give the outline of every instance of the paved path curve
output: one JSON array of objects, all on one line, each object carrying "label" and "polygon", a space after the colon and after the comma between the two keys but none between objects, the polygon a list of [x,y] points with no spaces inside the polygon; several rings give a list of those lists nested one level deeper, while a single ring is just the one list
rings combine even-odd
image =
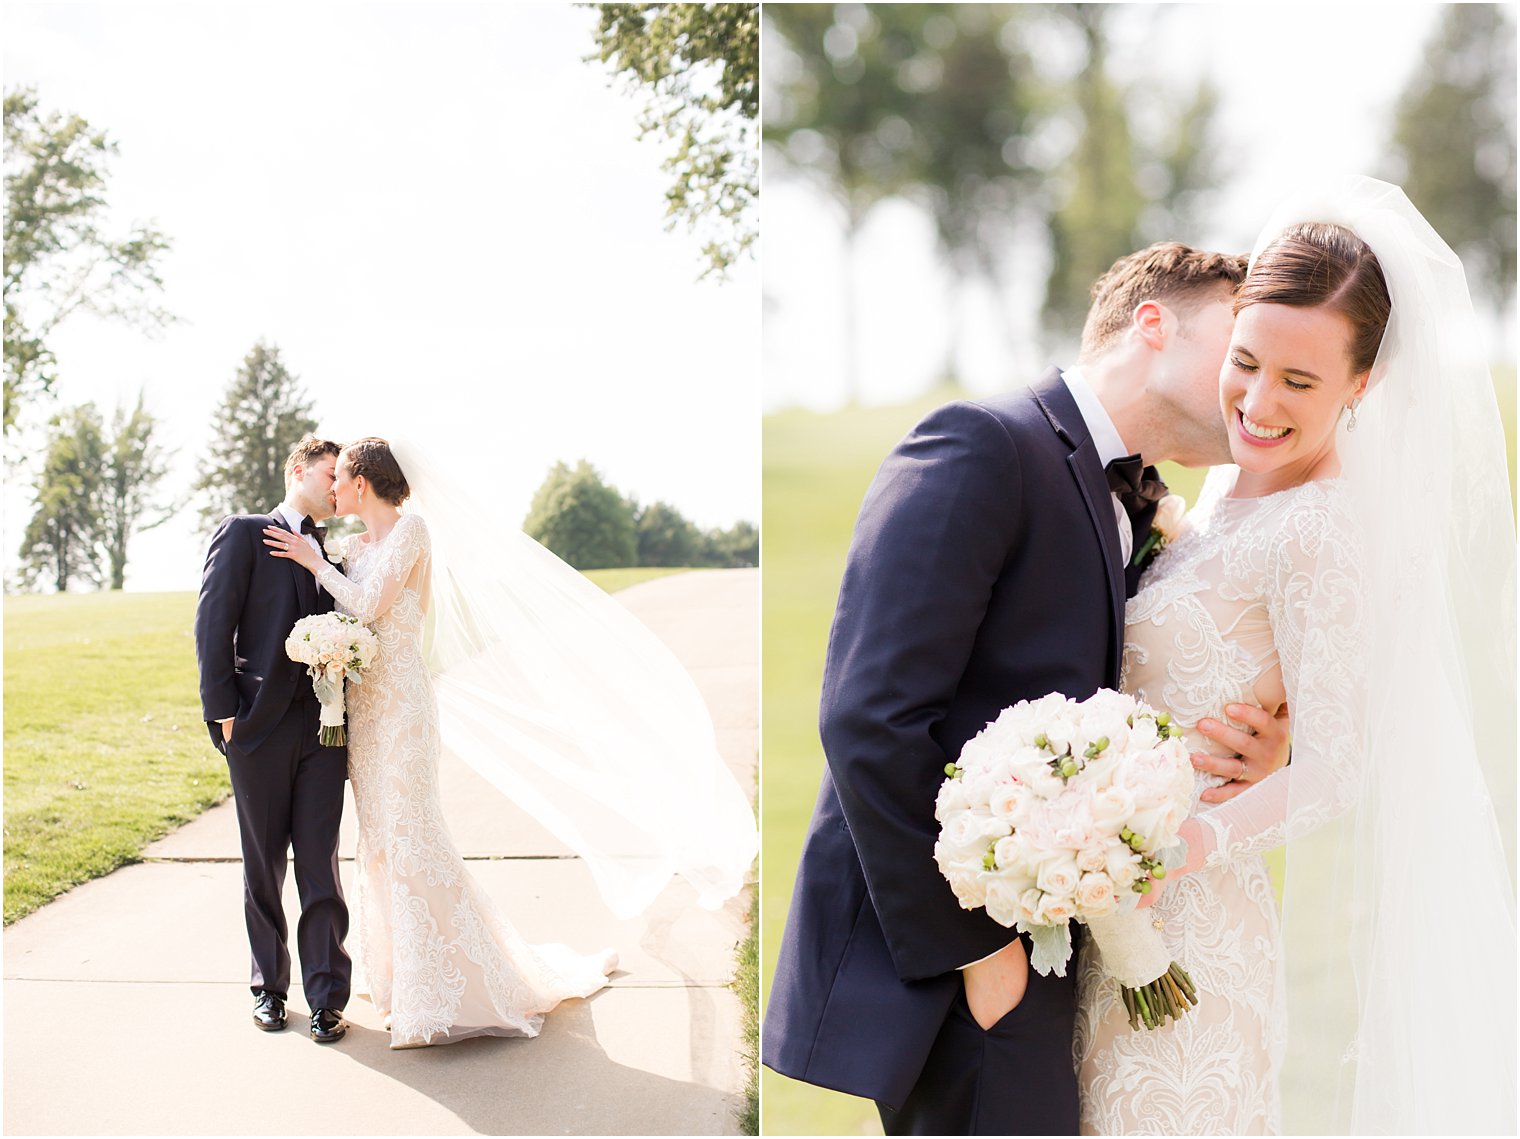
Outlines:
[{"label": "paved path curve", "polygon": [[[745,935],[744,897],[715,913],[698,908],[684,883],[674,882],[641,919],[619,923],[601,904],[583,864],[470,770],[449,763],[442,774],[445,812],[473,872],[530,941],[560,941],[586,949],[616,945],[623,961],[608,990],[557,1008],[536,1040],[474,1039],[443,1047],[393,1052],[374,1012],[360,996],[349,1003],[349,1035],[335,1046],[317,1046],[304,1033],[304,999],[297,984],[290,993],[291,1027],[281,1034],[262,1034],[250,1023],[236,820],[229,800],[149,848],[147,860],[80,887],[4,931],[4,1125],[7,1134],[735,1134],[745,1078],[740,1055],[740,1002],[730,990],[735,945]],[[666,640],[691,672],[712,711],[724,757],[753,795],[758,734],[759,571],[690,571],[644,583],[616,596]],[[341,849],[345,882],[351,881],[353,843],[350,802]],[[293,932],[297,913],[290,876],[285,898]]]}]

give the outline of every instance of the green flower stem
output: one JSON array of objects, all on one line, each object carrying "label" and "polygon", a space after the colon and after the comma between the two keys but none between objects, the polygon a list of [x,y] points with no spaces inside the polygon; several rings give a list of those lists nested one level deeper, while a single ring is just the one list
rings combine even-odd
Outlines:
[{"label": "green flower stem", "polygon": [[1132,566],[1142,566],[1146,558],[1163,540],[1163,535],[1159,529],[1153,527],[1150,533],[1135,554],[1132,560]]}]

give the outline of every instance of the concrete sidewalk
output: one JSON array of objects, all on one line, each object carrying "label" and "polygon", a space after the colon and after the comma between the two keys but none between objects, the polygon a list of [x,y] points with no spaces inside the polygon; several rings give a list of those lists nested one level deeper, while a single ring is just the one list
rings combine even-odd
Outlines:
[{"label": "concrete sidewalk", "polygon": [[[559,1006],[535,1040],[475,1039],[441,1047],[395,1051],[364,997],[350,1001],[346,1039],[332,1046],[315,1045],[305,1033],[306,1004],[297,982],[290,993],[291,1027],[279,1034],[260,1033],[251,1023],[236,820],[229,800],[149,848],[146,861],[84,885],[4,931],[4,1125],[6,1134],[736,1134],[744,1087],[740,1000],[728,989],[750,890],[717,913],[698,908],[687,885],[675,881],[642,918],[620,923],[603,906],[582,863],[472,771],[447,763],[441,777],[446,815],[472,872],[529,941],[560,941],[587,951],[611,944],[622,957],[609,989]],[[666,640],[690,671],[710,706],[724,758],[753,796],[758,733],[758,570],[692,571],[646,583],[616,596]],[[341,849],[345,884],[352,880],[352,802],[348,804]],[[285,899],[293,937],[298,910],[289,874]]]}]

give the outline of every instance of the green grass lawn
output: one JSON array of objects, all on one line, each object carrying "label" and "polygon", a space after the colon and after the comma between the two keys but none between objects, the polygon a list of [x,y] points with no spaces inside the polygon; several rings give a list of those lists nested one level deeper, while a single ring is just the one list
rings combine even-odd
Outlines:
[{"label": "green grass lawn", "polygon": [[[73,886],[137,860],[145,846],[231,793],[224,760],[212,747],[201,719],[192,628],[195,593],[108,593],[10,596],[4,601],[4,920],[7,925]],[[610,592],[678,570],[641,568],[593,571],[586,576]]]},{"label": "green grass lawn", "polygon": [[[827,635],[853,524],[859,505],[881,459],[925,411],[957,394],[943,391],[908,405],[850,410],[825,415],[793,410],[766,416],[763,427],[764,499],[763,528],[763,862],[762,999],[772,975],[803,838],[817,792],[823,761],[815,724]],[[766,1135],[881,1134],[874,1106],[866,1101],[798,1083],[764,1069],[762,1073],[763,1130]],[[1496,373],[1496,388],[1508,436],[1513,493],[1515,442],[1515,374],[1512,370]],[[1169,466],[1162,472],[1175,491],[1194,501],[1204,473]]]},{"label": "green grass lawn", "polygon": [[146,845],[230,793],[224,760],[212,747],[201,717],[191,624],[195,602],[193,594],[98,594],[6,597],[4,613],[4,830],[4,920],[8,924],[73,886],[135,860]]}]

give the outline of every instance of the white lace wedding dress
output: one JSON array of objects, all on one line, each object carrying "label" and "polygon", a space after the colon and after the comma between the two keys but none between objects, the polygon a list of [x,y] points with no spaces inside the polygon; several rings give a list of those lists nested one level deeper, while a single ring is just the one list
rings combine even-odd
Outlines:
[{"label": "white lace wedding dress", "polygon": [[[1190,751],[1221,750],[1192,729],[1205,716],[1225,720],[1224,705],[1241,702],[1276,711],[1289,693],[1296,734],[1308,731],[1346,757],[1345,786],[1323,786],[1325,817],[1342,809],[1356,774],[1361,738],[1350,716],[1360,613],[1358,543],[1339,480],[1328,480],[1257,498],[1228,498],[1218,486],[1190,512],[1185,530],[1154,560],[1126,611],[1123,688],[1172,713],[1186,729]],[[1277,903],[1263,853],[1285,841],[1287,781],[1275,777],[1229,803],[1197,812],[1212,848],[1202,870],[1167,883],[1150,913],[1163,924],[1163,940],[1194,979],[1200,1002],[1187,1016],[1158,1030],[1133,1030],[1092,938],[1083,939],[1075,1039],[1084,1134],[1271,1134],[1281,1128],[1277,1078],[1286,1034],[1282,950]],[[1291,831],[1312,827],[1316,811],[1296,802]],[[1195,796],[1221,779],[1199,775]]]},{"label": "white lace wedding dress", "polygon": [[393,1048],[449,1042],[480,1035],[535,1036],[546,1013],[566,998],[587,996],[604,986],[616,955],[582,956],[561,945],[527,945],[471,877],[448,832],[441,809],[438,776],[440,748],[438,705],[422,651],[424,622],[430,595],[430,543],[427,525],[419,515],[404,513],[384,539],[369,542],[363,534],[346,541],[346,575],[327,565],[316,576],[341,610],[368,625],[379,639],[379,657],[347,691],[349,772],[358,812],[356,916],[359,961],[374,1007],[387,1018]]}]

